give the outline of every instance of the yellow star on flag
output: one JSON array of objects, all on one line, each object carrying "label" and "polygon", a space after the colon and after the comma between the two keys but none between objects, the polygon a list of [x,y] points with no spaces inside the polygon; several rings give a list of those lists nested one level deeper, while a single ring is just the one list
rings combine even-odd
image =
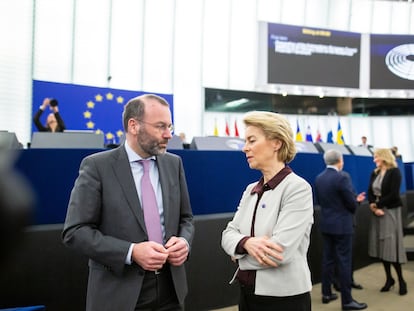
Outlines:
[{"label": "yellow star on flag", "polygon": [[112,100],[114,96],[112,93],[107,93],[106,96],[107,101],[108,100]]},{"label": "yellow star on flag", "polygon": [[90,119],[92,115],[93,114],[89,111],[85,111],[83,114],[85,119]]},{"label": "yellow star on flag", "polygon": [[89,109],[93,109],[95,105],[95,103],[91,101],[89,101],[87,102],[87,106]]},{"label": "yellow star on flag", "polygon": [[86,123],[88,129],[93,129],[95,125],[95,123],[91,121],[90,121]]},{"label": "yellow star on flag", "polygon": [[99,94],[95,96],[95,100],[98,102],[102,102],[103,98],[103,96]]}]

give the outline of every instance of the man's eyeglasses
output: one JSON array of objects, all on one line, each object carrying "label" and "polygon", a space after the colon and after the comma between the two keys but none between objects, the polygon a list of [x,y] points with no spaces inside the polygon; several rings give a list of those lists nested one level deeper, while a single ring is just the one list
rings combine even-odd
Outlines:
[{"label": "man's eyeglasses", "polygon": [[170,124],[168,125],[164,123],[152,123],[146,122],[142,120],[135,120],[138,122],[142,123],[147,124],[155,128],[160,132],[163,133],[167,130],[171,133],[174,131],[174,127],[173,124]]}]

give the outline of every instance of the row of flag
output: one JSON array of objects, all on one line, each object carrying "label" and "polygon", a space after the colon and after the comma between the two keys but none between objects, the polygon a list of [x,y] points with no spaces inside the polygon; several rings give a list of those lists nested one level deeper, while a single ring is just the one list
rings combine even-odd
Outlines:
[{"label": "row of flag", "polygon": [[[300,129],[299,123],[297,120],[297,125],[295,141],[300,142],[306,141],[309,142],[324,142],[324,141],[320,132],[318,128],[315,139],[313,138],[310,126],[308,125],[304,139]],[[338,119],[338,125],[336,135],[336,140],[335,142],[333,132],[331,129],[327,134],[325,142],[330,143],[336,143],[341,145],[345,144],[342,130],[341,125]],[[237,120],[234,121],[234,130],[231,134],[229,122],[226,119],[225,128],[225,135],[228,136],[239,137],[239,132],[237,122]],[[219,131],[217,123],[217,120],[215,120],[214,131],[214,136],[219,136]]]},{"label": "row of flag", "polygon": [[[234,128],[233,137],[239,137],[239,132],[237,122],[237,120],[235,120],[234,123]],[[225,128],[225,132],[226,136],[231,136],[231,133],[229,124],[227,120],[226,121]],[[219,136],[219,131],[217,123],[217,120],[215,120],[214,131],[214,136]]]},{"label": "row of flag", "polygon": [[[312,135],[310,126],[308,125],[305,137],[305,139],[304,140],[300,129],[299,122],[297,121],[296,137],[296,141],[299,142],[305,141],[312,142],[324,142],[321,135],[320,131],[318,129],[316,135],[315,140],[314,140]],[[336,141],[334,141],[334,137],[332,129],[327,133],[327,137],[325,142],[330,143],[336,143],[341,145],[345,144],[342,130],[341,125],[339,120],[338,119],[338,124],[336,136]]]}]

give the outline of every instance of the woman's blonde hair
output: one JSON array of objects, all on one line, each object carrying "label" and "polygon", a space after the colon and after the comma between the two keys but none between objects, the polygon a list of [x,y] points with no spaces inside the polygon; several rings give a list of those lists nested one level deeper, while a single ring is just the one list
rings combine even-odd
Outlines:
[{"label": "woman's blonde hair", "polygon": [[[379,148],[374,150],[374,158],[375,156],[379,159],[383,161],[385,166],[388,168],[394,168],[398,166],[394,156],[389,148]],[[379,168],[376,168],[376,172],[380,170]]]},{"label": "woman's blonde hair", "polygon": [[296,148],[295,143],[293,137],[293,132],[290,124],[287,119],[283,116],[277,113],[270,112],[264,111],[252,111],[245,114],[243,121],[246,127],[249,126],[254,126],[260,128],[264,133],[265,137],[269,140],[277,139],[282,143],[280,148],[278,152],[278,159],[283,162],[287,163],[291,162],[294,158],[296,154]]}]

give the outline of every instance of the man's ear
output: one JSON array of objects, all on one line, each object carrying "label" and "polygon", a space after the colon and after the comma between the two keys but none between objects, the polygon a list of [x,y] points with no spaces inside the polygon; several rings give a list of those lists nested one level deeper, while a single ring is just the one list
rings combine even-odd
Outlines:
[{"label": "man's ear", "polygon": [[128,121],[128,132],[134,135],[138,135],[137,134],[139,130],[139,126],[140,126],[138,121],[132,118],[131,117]]}]

